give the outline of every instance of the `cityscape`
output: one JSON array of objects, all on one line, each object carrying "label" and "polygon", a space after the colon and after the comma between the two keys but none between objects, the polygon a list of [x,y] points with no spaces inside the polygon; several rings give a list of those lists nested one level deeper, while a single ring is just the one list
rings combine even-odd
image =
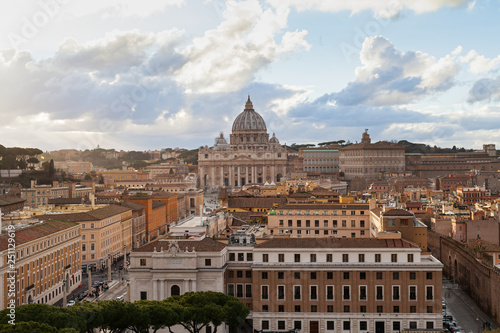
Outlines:
[{"label": "cityscape", "polygon": [[500,332],[500,110],[498,106],[500,51],[488,43],[500,29],[498,3],[460,0],[410,2],[375,0],[371,2],[242,0],[135,2],[131,0],[81,3],[58,0],[42,0],[35,4],[4,5],[0,54],[0,80],[6,88],[0,100],[0,332],[182,332],[303,333]]}]

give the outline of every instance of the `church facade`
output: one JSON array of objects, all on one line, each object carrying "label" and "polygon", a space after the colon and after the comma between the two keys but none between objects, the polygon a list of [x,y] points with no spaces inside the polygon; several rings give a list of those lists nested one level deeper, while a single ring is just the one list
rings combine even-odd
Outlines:
[{"label": "church facade", "polygon": [[270,139],[264,119],[254,109],[249,96],[244,111],[239,114],[234,121],[228,144],[222,133],[216,139],[213,147],[200,148],[198,155],[198,161],[200,186],[204,188],[219,188],[223,186],[233,188],[238,188],[250,183],[269,183],[278,182],[287,174],[288,160],[286,148],[281,146],[274,134]]}]

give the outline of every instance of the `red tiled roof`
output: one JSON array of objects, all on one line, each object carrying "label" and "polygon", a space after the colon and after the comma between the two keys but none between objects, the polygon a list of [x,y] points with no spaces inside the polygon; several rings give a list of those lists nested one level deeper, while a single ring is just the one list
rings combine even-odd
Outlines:
[{"label": "red tiled roof", "polygon": [[[179,240],[178,243],[179,247],[183,252],[187,247],[190,252],[194,249],[197,252],[220,252],[227,246],[223,244],[210,238],[205,238],[202,240]],[[169,243],[176,240],[159,239],[144,245],[132,251],[135,252],[151,252],[155,250],[160,251],[163,247],[163,251],[167,251]]]},{"label": "red tiled roof", "polygon": [[5,206],[22,203],[27,200],[24,199],[13,197],[2,196],[4,195],[0,196],[0,207]]},{"label": "red tiled roof", "polygon": [[[15,241],[16,247],[19,247],[20,245],[57,232],[77,226],[79,224],[75,223],[66,221],[46,221],[29,227],[15,231]],[[6,250],[8,247],[8,240],[9,238],[7,233],[2,233],[0,237],[0,251]]]},{"label": "red tiled roof", "polygon": [[413,214],[412,213],[402,209],[392,209],[390,210],[389,210],[384,213],[383,212],[383,216],[413,216]]},{"label": "red tiled roof", "polygon": [[102,220],[118,214],[120,214],[132,210],[129,208],[117,205],[110,205],[105,207],[90,211],[82,213],[59,214],[57,215],[44,215],[40,218],[51,220],[66,221],[76,222],[91,221]]},{"label": "red tiled roof", "polygon": [[369,204],[356,204],[350,203],[352,204],[328,203],[314,203],[292,203],[279,205],[276,209],[289,210],[326,210],[331,209],[340,210],[344,209],[349,210],[365,210],[369,209]]},{"label": "red tiled roof", "polygon": [[268,241],[254,246],[257,248],[419,248],[416,244],[410,242],[402,239],[382,239],[338,238],[287,238],[277,237],[271,239]]},{"label": "red tiled roof", "polygon": [[133,210],[134,211],[138,211],[146,208],[145,206],[128,200],[126,200],[119,204],[125,207],[127,207]]},{"label": "red tiled roof", "polygon": [[84,200],[84,198],[82,197],[80,198],[61,198],[49,199],[48,202],[50,204],[58,205],[71,204],[82,204]]},{"label": "red tiled roof", "polygon": [[281,204],[286,202],[287,200],[286,198],[270,197],[262,197],[240,198],[231,198],[231,196],[228,200],[228,208],[236,207],[245,208],[247,207],[252,208],[272,208],[275,203]]}]

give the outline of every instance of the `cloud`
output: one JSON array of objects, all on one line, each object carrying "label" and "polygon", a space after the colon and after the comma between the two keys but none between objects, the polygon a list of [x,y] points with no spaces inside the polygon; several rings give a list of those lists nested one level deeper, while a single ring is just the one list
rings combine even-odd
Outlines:
[{"label": "cloud", "polygon": [[486,74],[496,69],[500,63],[500,55],[495,58],[491,59],[487,58],[482,55],[480,55],[474,50],[472,50],[465,56],[460,57],[460,61],[469,64],[470,71],[474,74]]},{"label": "cloud", "polygon": [[359,104],[383,106],[390,105],[407,104],[420,97],[447,90],[453,86],[455,77],[459,69],[452,56],[448,55],[437,60],[431,55],[418,51],[411,51],[403,52],[396,50],[393,44],[387,39],[380,36],[365,38],[360,54],[361,65],[355,69],[356,80],[350,83],[340,92],[331,94],[331,98],[337,105],[355,105]]},{"label": "cloud", "polygon": [[476,81],[472,86],[469,91],[467,98],[467,102],[470,103],[486,101],[494,100],[497,101],[500,99],[500,76],[493,78],[483,78]]},{"label": "cloud", "polygon": [[298,11],[313,10],[318,10],[324,12],[332,12],[349,11],[354,14],[366,10],[371,10],[377,15],[381,17],[389,18],[397,16],[401,10],[408,9],[418,14],[436,11],[444,7],[455,7],[464,5],[468,2],[465,0],[422,0],[418,1],[408,0],[397,0],[392,1],[382,0],[360,1],[348,1],[334,0],[330,1],[318,0],[267,0],[275,7],[284,6],[295,7]]}]

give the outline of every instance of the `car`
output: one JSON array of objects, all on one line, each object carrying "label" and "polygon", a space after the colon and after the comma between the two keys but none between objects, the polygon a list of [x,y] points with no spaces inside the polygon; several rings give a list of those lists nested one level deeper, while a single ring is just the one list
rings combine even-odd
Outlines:
[{"label": "car", "polygon": [[445,301],[442,301],[442,309],[446,309],[446,305]]},{"label": "car", "polygon": [[453,319],[453,316],[448,314],[447,313],[444,317],[444,318],[449,320],[450,321],[454,320]]},{"label": "car", "polygon": [[117,299],[116,300],[123,302],[124,301],[124,297],[123,296],[119,296],[115,298]]},{"label": "car", "polygon": [[69,302],[68,300],[67,307],[70,307],[74,305],[75,303],[75,301],[74,300],[70,300]]}]

